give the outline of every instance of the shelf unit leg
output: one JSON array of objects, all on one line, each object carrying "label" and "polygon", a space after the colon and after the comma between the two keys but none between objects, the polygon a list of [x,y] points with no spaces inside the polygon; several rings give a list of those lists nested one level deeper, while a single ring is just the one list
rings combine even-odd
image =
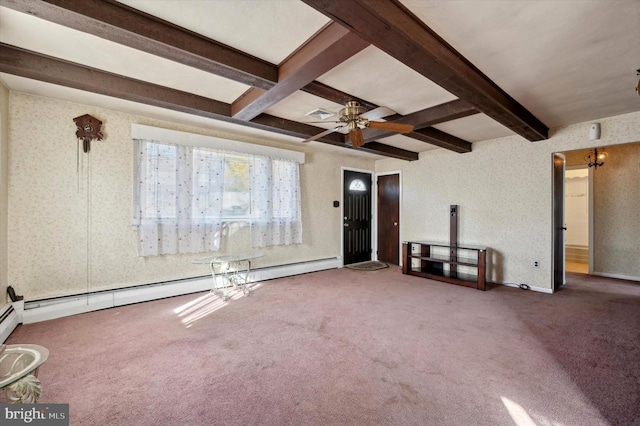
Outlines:
[{"label": "shelf unit leg", "polygon": [[478,252],[478,265],[477,269],[478,283],[478,290],[486,290],[486,251],[482,250]]}]

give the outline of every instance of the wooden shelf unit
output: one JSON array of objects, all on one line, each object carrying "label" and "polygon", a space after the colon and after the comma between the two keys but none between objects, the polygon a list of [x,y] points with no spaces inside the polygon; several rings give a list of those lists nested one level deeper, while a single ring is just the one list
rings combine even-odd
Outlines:
[{"label": "wooden shelf unit", "polygon": [[413,275],[454,284],[475,288],[479,290],[486,290],[486,247],[466,245],[466,246],[424,241],[408,241],[403,243],[403,261],[402,272],[409,275]]}]

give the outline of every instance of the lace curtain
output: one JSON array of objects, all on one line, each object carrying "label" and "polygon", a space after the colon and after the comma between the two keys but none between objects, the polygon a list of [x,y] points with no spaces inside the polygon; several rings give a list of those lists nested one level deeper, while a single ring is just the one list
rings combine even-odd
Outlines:
[{"label": "lace curtain", "polygon": [[299,174],[299,165],[296,161],[277,160],[259,156],[252,156],[250,162],[251,223],[251,247],[297,244],[302,242],[301,208]]},{"label": "lace curtain", "polygon": [[137,207],[136,218],[138,233],[138,252],[139,256],[214,251],[219,250],[222,231],[222,199],[224,180],[224,156],[214,151],[197,150],[194,155],[193,147],[185,145],[160,144],[138,139],[138,153],[137,157],[138,175]]},{"label": "lace curtain", "polygon": [[[220,247],[224,221],[225,177],[225,152],[178,144],[159,143],[143,139],[136,139],[137,145],[136,165],[138,181],[134,191],[134,214],[133,223],[138,232],[137,248],[140,256],[218,251]],[[299,163],[292,160],[273,159],[265,156],[242,154],[249,162],[248,181],[250,202],[248,220],[250,228],[250,247],[260,247],[301,243],[302,239]],[[238,222],[239,218],[234,216],[234,221]],[[240,155],[233,153],[235,159]]]}]

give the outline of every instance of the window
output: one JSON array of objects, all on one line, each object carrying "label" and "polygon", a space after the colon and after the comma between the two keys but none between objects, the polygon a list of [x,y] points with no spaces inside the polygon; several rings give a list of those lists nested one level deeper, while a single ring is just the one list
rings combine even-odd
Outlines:
[{"label": "window", "polygon": [[250,227],[251,245],[257,247],[301,243],[301,223],[299,185],[299,164],[295,161],[269,158],[265,156],[227,152],[211,149],[139,139],[137,143],[135,203],[134,225],[138,231],[138,251],[141,256],[214,251],[219,249],[224,223],[231,221],[239,221]]},{"label": "window", "polygon": [[351,182],[349,186],[349,190],[353,191],[362,192],[367,190],[365,183],[361,180],[360,179],[356,179]]}]

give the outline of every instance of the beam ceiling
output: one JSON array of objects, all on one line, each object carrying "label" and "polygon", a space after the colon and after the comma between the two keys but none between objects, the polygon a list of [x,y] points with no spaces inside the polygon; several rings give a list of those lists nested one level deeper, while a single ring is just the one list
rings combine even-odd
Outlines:
[{"label": "beam ceiling", "polygon": [[326,0],[301,0],[315,9],[348,28],[359,36],[442,87],[459,98],[467,101],[480,111],[520,135],[531,141],[548,139],[548,128],[514,99],[505,92],[428,27],[397,0],[381,1],[359,0],[342,1]]},{"label": "beam ceiling", "polygon": [[38,0],[34,1],[14,0],[1,0],[0,5],[43,19],[139,50],[252,86],[267,89],[271,88],[277,83],[278,69],[275,65],[232,48],[117,2],[98,0],[71,1],[67,0]]},{"label": "beam ceiling", "polygon": [[[226,103],[185,92],[79,65],[0,43],[0,71],[10,74],[132,101],[254,128],[302,138],[309,134],[313,134],[325,129],[263,114],[250,121],[239,120],[231,117],[231,105]],[[418,153],[391,147],[383,148],[373,143],[359,149],[370,153],[412,161],[418,158]],[[330,134],[320,140],[325,143],[346,148],[353,148],[346,143],[343,134]]]},{"label": "beam ceiling", "polygon": [[[41,0],[33,2],[18,0],[0,0],[0,5],[10,8],[143,51],[188,65],[253,87],[231,105],[231,113],[235,118],[248,120],[260,114],[269,107],[299,89],[341,104],[358,98],[312,80],[366,47],[369,44],[337,23],[331,23],[305,44],[279,67],[227,46],[117,2],[98,0],[86,0],[82,2],[63,0]],[[414,132],[406,136],[457,152],[471,152],[471,143],[443,132],[433,132],[429,138]],[[378,106],[360,98],[361,104],[369,110]],[[305,139],[318,131],[312,129],[310,134],[301,135]],[[391,120],[403,117],[397,115],[386,119]],[[348,138],[344,136],[344,145],[348,147]]]}]

